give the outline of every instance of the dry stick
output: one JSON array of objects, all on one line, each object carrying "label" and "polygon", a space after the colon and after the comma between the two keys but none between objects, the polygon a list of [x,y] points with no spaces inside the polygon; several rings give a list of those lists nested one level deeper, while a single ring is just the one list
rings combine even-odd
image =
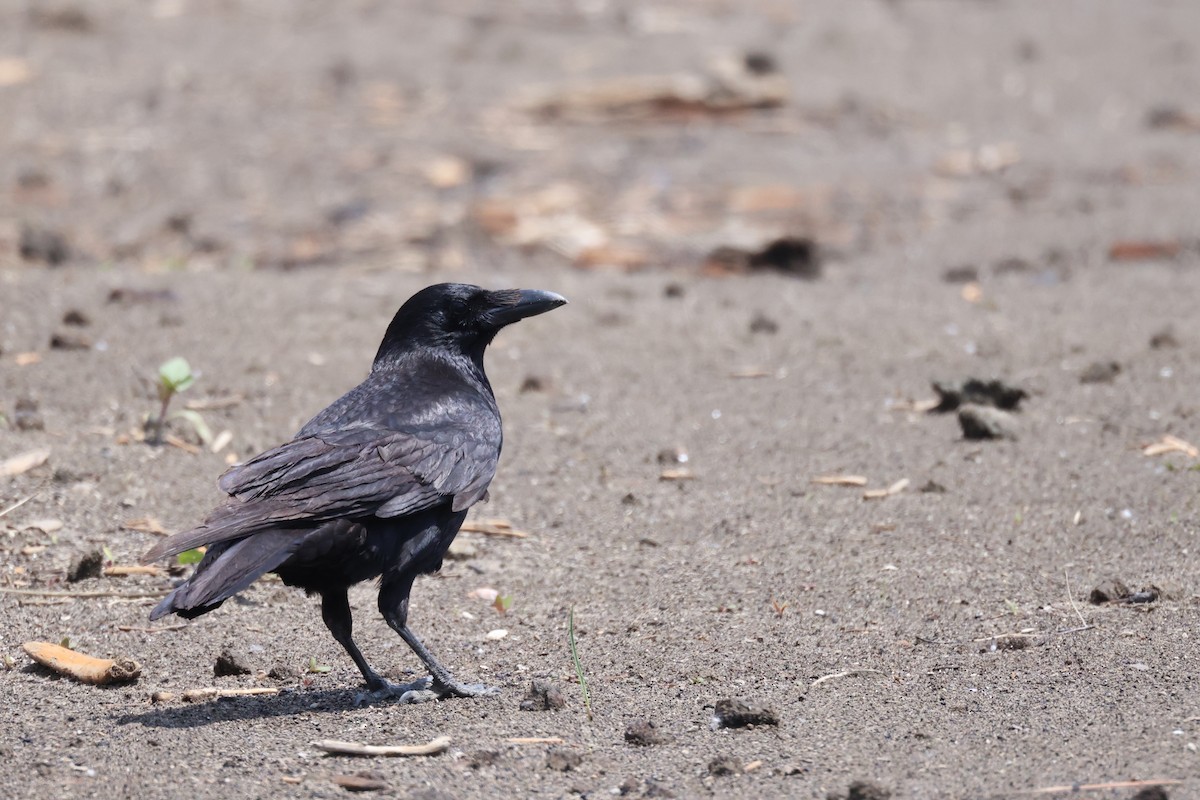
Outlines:
[{"label": "dry stick", "polygon": [[36,497],[41,492],[35,492],[35,493],[24,498],[18,501],[12,505],[0,511],[0,518],[15,510]]},{"label": "dry stick", "polygon": [[1146,787],[1155,786],[1182,785],[1183,780],[1164,779],[1160,780],[1148,780],[1113,782],[1090,784],[1080,784],[1045,787],[1031,790],[1025,790],[1018,793],[1023,795],[1050,794],[1068,792],[1075,793],[1082,791]]},{"label": "dry stick", "polygon": [[809,689],[814,688],[820,684],[830,680],[860,674],[875,674],[884,675],[888,674],[880,670],[865,668],[860,669],[853,669],[822,676],[816,679],[810,684]]},{"label": "dry stick", "polygon": [[563,744],[565,740],[560,737],[514,737],[507,740],[508,743],[520,745],[531,744]]},{"label": "dry stick", "polygon": [[329,753],[337,755],[372,756],[410,756],[433,755],[444,752],[449,749],[451,741],[450,737],[444,736],[436,738],[424,745],[399,745],[385,746],[369,745],[338,740],[322,740],[311,742],[311,746]]},{"label": "dry stick", "polygon": [[1074,600],[1071,590],[1069,579],[1069,571],[1064,567],[1064,576],[1066,585],[1067,595],[1070,604],[1080,620],[1081,626],[1087,627],[1088,625],[1081,612]]},{"label": "dry stick", "polygon": [[200,702],[212,699],[262,695],[277,695],[280,689],[271,687],[234,688],[207,687],[188,690],[182,693],[182,699],[186,702]]},{"label": "dry stick", "polygon": [[162,627],[145,627],[122,625],[117,626],[117,630],[123,632],[135,632],[151,634],[181,630],[188,627],[187,623],[166,626]]},{"label": "dry stick", "polygon": [[28,589],[8,587],[0,587],[0,593],[5,593],[26,596],[76,598],[105,598],[138,599],[162,597],[169,593],[170,589],[139,592],[101,591],[63,591]]}]

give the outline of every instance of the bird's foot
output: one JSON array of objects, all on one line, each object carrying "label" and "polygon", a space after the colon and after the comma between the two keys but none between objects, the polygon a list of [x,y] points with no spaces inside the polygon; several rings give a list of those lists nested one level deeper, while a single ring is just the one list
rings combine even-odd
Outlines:
[{"label": "bird's foot", "polygon": [[393,684],[385,681],[356,696],[355,705],[367,705],[381,702],[392,701],[402,704],[414,704],[454,697],[475,697],[489,695],[498,693],[499,689],[478,684],[463,684],[453,681],[445,683],[437,682],[430,675],[406,684]]},{"label": "bird's foot", "polygon": [[368,691],[360,692],[355,698],[355,706],[374,704],[382,702],[395,701],[402,703],[411,703],[424,702],[428,700],[438,699],[439,695],[432,690],[433,679],[427,676],[410,683],[402,684],[395,684],[382,680],[377,684],[369,684]]}]

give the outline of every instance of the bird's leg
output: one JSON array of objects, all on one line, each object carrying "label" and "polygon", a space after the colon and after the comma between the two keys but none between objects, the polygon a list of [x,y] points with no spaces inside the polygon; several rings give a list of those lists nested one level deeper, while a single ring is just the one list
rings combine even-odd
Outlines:
[{"label": "bird's leg", "polygon": [[379,608],[386,622],[401,636],[430,672],[431,684],[424,692],[414,692],[402,700],[417,702],[454,696],[461,697],[471,697],[497,693],[497,689],[479,684],[464,684],[457,681],[407,626],[408,602],[412,584],[412,577],[390,580],[385,576],[379,596]]},{"label": "bird's leg", "polygon": [[322,591],[322,618],[333,636],[345,649],[361,672],[366,682],[368,691],[356,697],[356,704],[360,704],[367,700],[377,700],[400,697],[409,692],[427,690],[430,680],[425,679],[409,684],[400,685],[392,684],[383,678],[370,667],[352,637],[353,622],[346,588]]}]

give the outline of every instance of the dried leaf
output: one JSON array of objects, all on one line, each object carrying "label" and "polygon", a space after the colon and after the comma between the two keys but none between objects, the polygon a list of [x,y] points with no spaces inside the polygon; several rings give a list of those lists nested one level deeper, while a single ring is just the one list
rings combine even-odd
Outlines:
[{"label": "dried leaf", "polygon": [[49,448],[39,448],[11,457],[0,463],[0,477],[9,477],[19,475],[44,464],[48,459],[51,452]]},{"label": "dried leaf", "polygon": [[1131,240],[1114,242],[1109,249],[1109,260],[1114,261],[1128,261],[1169,260],[1178,255],[1182,248],[1180,242],[1176,240],[1162,241],[1148,241]]},{"label": "dried leaf", "polygon": [[137,662],[127,658],[113,660],[96,658],[79,653],[59,645],[46,642],[32,641],[24,643],[22,647],[31,658],[54,671],[71,677],[86,683],[99,685],[134,681],[140,676],[141,667]]},{"label": "dried leaf", "polygon": [[35,529],[47,534],[51,534],[60,530],[64,527],[64,523],[58,519],[49,518],[45,519],[30,520],[22,525],[23,529]]},{"label": "dried leaf", "polygon": [[150,517],[138,518],[125,521],[121,526],[122,530],[148,533],[158,535],[167,535],[168,531],[163,526],[156,518]]}]

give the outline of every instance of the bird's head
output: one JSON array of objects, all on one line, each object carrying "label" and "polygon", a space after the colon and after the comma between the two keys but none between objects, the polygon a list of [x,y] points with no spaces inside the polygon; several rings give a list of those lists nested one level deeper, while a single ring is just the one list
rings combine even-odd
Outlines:
[{"label": "bird's head", "polygon": [[483,350],[503,327],[527,317],[544,313],[567,303],[566,299],[556,293],[538,290],[487,290],[474,285],[445,283],[430,286],[418,292],[403,304],[388,327],[375,359],[377,364],[403,352],[422,347],[447,348],[477,358],[482,357]]}]

